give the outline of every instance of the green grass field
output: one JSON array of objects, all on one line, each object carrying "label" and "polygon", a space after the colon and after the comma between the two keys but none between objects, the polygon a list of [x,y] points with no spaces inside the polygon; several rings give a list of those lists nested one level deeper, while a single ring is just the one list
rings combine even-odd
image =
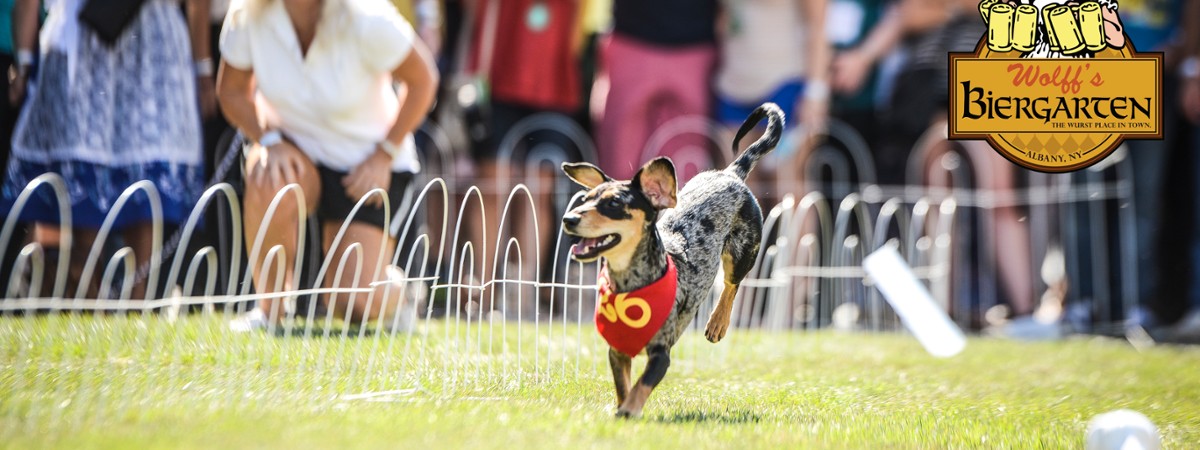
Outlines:
[{"label": "green grass field", "polygon": [[[501,324],[481,329],[427,323],[409,337],[372,334],[351,338],[229,334],[220,317],[182,319],[69,316],[0,319],[0,448],[401,448],[583,448],[1080,448],[1088,418],[1121,407],[1143,412],[1159,426],[1166,448],[1192,448],[1200,442],[1200,348],[1159,346],[1140,353],[1121,341],[1082,337],[1061,342],[1030,344],[973,338],[964,353],[947,361],[929,357],[912,338],[901,334],[777,333],[737,330],[715,347],[694,334],[678,346],[672,367],[639,420],[614,420],[614,397],[601,346],[587,327]],[[392,390],[391,394],[357,395]]]}]

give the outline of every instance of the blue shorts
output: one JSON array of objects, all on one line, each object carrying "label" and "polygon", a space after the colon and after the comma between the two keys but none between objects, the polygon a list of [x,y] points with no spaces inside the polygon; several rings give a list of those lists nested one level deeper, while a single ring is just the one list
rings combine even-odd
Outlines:
[{"label": "blue shorts", "polygon": [[[793,79],[787,81],[761,100],[745,103],[731,100],[720,95],[716,96],[715,115],[718,122],[735,128],[740,126],[753,111],[764,102],[774,102],[783,110],[786,119],[792,126],[788,128],[796,129],[794,125],[798,123],[798,112],[796,108],[804,93],[805,83],[800,79]],[[785,160],[791,157],[793,152],[796,148],[792,141],[792,133],[785,132],[784,137],[774,151],[767,155],[768,160],[773,161]],[[766,125],[761,123],[760,128]]]},{"label": "blue shorts", "polygon": [[805,90],[805,83],[800,79],[791,79],[781,85],[765,97],[759,100],[748,102],[742,102],[729,99],[717,93],[715,108],[715,116],[717,121],[723,124],[734,126],[740,126],[753,110],[765,102],[774,102],[785,112],[785,117],[791,121],[795,120],[797,111],[795,109]]}]

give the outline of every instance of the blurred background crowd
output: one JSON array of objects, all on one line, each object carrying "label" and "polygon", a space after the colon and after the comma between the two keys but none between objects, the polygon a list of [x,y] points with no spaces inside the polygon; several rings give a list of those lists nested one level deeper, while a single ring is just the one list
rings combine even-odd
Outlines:
[{"label": "blurred background crowd", "polygon": [[[1138,51],[1164,52],[1163,92],[1164,140],[1131,141],[1086,175],[1035,175],[1004,160],[983,143],[945,141],[949,52],[972,52],[986,31],[975,0],[393,0],[394,4],[433,56],[441,76],[436,105],[416,138],[426,175],[457,179],[457,189],[478,184],[485,202],[499,210],[515,181],[545,186],[544,193],[575,189],[555,182],[553,169],[524,163],[546,146],[561,150],[571,160],[592,160],[614,178],[628,179],[642,162],[660,154],[675,158],[683,183],[698,171],[727,164],[732,133],[753,108],[766,100],[779,104],[788,113],[788,135],[751,182],[766,209],[788,196],[818,190],[836,199],[845,186],[903,193],[903,186],[969,187],[970,192],[1001,198],[972,220],[988,233],[973,237],[970,252],[986,256],[990,270],[973,270],[972,277],[991,281],[956,287],[956,296],[993,296],[998,309],[977,305],[975,325],[1007,323],[1015,334],[1037,335],[1036,323],[1089,322],[1097,313],[1130,327],[1159,331],[1181,340],[1200,338],[1200,184],[1200,0],[1123,0],[1118,7],[1125,30]],[[228,0],[138,1],[139,46],[178,48],[139,49],[140,60],[85,55],[111,55],[101,44],[57,34],[56,15],[80,14],[99,2],[0,0],[0,58],[9,99],[0,108],[0,140],[5,160],[4,198],[9,203],[46,163],[20,153],[62,135],[105,148],[141,143],[145,153],[113,153],[147,169],[118,176],[98,172],[72,179],[72,197],[122,189],[138,179],[151,179],[163,193],[165,222],[178,227],[207,181],[238,181],[226,162],[233,133],[217,104],[217,78]],[[84,102],[110,94],[134,99],[114,107],[68,110],[30,108],[25,89],[29,83],[78,85]],[[1038,198],[1058,187],[1087,196],[1094,182],[1122,193],[1100,199],[1100,211],[1085,204],[1053,211],[1053,221],[1029,221],[1031,209],[1053,202]],[[60,231],[31,219],[8,244],[4,275],[23,244],[34,239],[53,249]],[[148,228],[135,216],[117,223],[129,245],[147,247]],[[102,87],[113,77],[141,77],[135,92],[108,92]],[[104,132],[80,128],[74,114],[106,114]],[[555,228],[555,205],[524,212],[538,215],[542,230]],[[51,46],[73,52],[71,62],[42,57]],[[969,181],[938,173],[960,166],[968,168]],[[98,229],[104,214],[74,224]],[[822,160],[827,152],[843,155],[844,164]],[[1120,298],[1095,307],[1096,297]],[[1136,273],[1120,273],[1124,263]]]}]

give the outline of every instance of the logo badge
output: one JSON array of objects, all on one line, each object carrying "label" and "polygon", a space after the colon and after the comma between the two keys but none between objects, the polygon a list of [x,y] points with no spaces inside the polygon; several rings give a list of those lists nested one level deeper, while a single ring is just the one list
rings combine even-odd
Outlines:
[{"label": "logo badge", "polygon": [[982,0],[978,9],[988,29],[973,53],[951,53],[949,57],[949,139],[986,139],[999,154],[1019,165],[1040,172],[1067,172],[1087,168],[1105,158],[1125,139],[1162,139],[1162,53],[1138,53],[1123,31],[1115,0],[1059,3],[1055,0],[1035,0],[1030,4],[993,0]]}]

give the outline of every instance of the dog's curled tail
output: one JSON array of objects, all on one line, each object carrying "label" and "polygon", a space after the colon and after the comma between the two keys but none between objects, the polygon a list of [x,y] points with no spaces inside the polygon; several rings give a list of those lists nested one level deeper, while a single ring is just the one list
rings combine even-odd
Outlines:
[{"label": "dog's curled tail", "polygon": [[763,136],[749,146],[745,152],[725,170],[734,173],[744,180],[759,160],[777,146],[781,137],[785,121],[784,114],[778,105],[769,102],[761,105],[752,112],[744,122],[738,131],[732,143],[732,151],[736,154],[740,142],[745,135],[757,126],[765,116],[768,120],[767,128]]}]

